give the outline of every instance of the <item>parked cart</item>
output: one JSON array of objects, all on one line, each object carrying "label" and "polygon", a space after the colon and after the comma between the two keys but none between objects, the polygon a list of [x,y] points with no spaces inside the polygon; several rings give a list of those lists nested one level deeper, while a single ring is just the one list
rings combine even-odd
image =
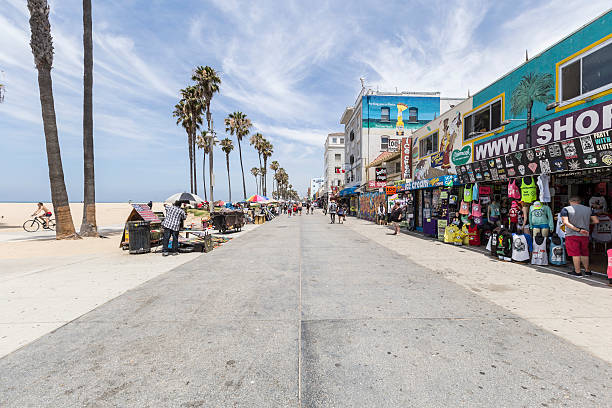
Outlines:
[{"label": "parked cart", "polygon": [[235,230],[240,231],[245,223],[245,219],[243,211],[226,210],[228,211],[218,211],[211,213],[211,220],[214,226],[214,228],[223,233],[229,230]]}]

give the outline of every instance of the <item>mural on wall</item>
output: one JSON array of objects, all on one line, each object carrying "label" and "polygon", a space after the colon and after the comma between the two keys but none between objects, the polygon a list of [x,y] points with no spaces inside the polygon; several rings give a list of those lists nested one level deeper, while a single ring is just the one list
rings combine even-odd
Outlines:
[{"label": "mural on wall", "polygon": [[[399,123],[406,130],[418,129],[439,115],[440,103],[440,96],[379,95],[366,95],[362,97],[362,127],[365,129],[382,129],[397,130]],[[391,133],[388,131],[392,137],[395,132]]]},{"label": "mural on wall", "polygon": [[[458,163],[467,162],[471,157],[471,146],[461,147],[462,133],[462,126],[461,113],[458,109],[450,112],[439,119],[438,140],[438,151],[430,156],[419,159],[419,140],[427,135],[424,130],[422,137],[415,137],[412,149],[412,153],[413,163],[416,163],[413,176],[413,180],[422,180],[456,174],[455,167]],[[428,133],[433,130],[431,125],[425,128]]]},{"label": "mural on wall", "polygon": [[367,193],[362,193],[359,197],[359,217],[366,220],[374,221],[376,217],[377,209],[381,204],[385,205],[386,199],[386,194],[383,192],[369,192]]}]

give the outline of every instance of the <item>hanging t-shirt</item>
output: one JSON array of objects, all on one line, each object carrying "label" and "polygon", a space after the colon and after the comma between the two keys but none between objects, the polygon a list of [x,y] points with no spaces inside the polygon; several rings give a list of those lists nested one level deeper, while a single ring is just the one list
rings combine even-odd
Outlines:
[{"label": "hanging t-shirt", "polygon": [[478,229],[478,228],[475,224],[474,226],[470,226],[468,227],[469,241],[469,245],[472,246],[480,246],[481,244],[480,239],[480,235]]},{"label": "hanging t-shirt", "polygon": [[500,234],[501,229],[498,227],[492,231],[491,236],[491,244],[489,248],[490,252],[491,255],[496,256],[497,256],[498,239]]},{"label": "hanging t-shirt", "polygon": [[447,243],[453,243],[454,241],[454,237],[455,233],[460,229],[456,226],[457,225],[451,224],[445,228],[444,235],[444,242]]},{"label": "hanging t-shirt", "polygon": [[463,201],[468,203],[472,201],[473,199],[472,195],[473,193],[473,185],[471,184],[466,184],[464,188],[464,194]]},{"label": "hanging t-shirt", "polygon": [[557,219],[555,232],[560,238],[565,239],[566,233],[565,234],[566,228],[567,227],[563,223],[561,216],[559,212],[557,215]]},{"label": "hanging t-shirt", "polygon": [[512,234],[506,229],[504,229],[499,233],[498,238],[497,255],[505,260],[511,260],[512,256],[512,250],[513,242]]},{"label": "hanging t-shirt", "polygon": [[607,275],[609,279],[612,279],[612,249],[609,249],[607,252],[608,260]]},{"label": "hanging t-shirt", "polygon": [[530,258],[527,241],[524,234],[513,234],[512,260],[520,262],[528,261]]},{"label": "hanging t-shirt", "polygon": [[533,250],[531,260],[531,264],[538,265],[548,265],[547,242],[546,238],[542,239],[542,243],[538,243],[538,239],[537,237],[533,239]]},{"label": "hanging t-shirt", "polygon": [[521,198],[520,190],[519,189],[516,185],[516,183],[514,179],[509,182],[508,187],[508,195],[510,198],[519,199]]},{"label": "hanging t-shirt", "polygon": [[511,223],[517,224],[519,221],[519,215],[522,215],[522,211],[518,208],[516,207],[512,207],[509,211],[509,215]]},{"label": "hanging t-shirt", "polygon": [[537,198],[536,189],[536,183],[533,177],[526,177],[522,179],[520,190],[521,190],[521,201],[525,203],[530,203],[534,202]]},{"label": "hanging t-shirt", "polygon": [[472,195],[472,199],[473,201],[477,201],[479,198],[479,184],[477,183],[475,183],[473,187]]},{"label": "hanging t-shirt", "polygon": [[467,215],[471,212],[470,211],[469,203],[464,200],[465,201],[462,201],[460,205],[459,214],[466,215]]},{"label": "hanging t-shirt", "polygon": [[539,196],[539,201],[547,203],[551,201],[551,197],[549,185],[550,183],[550,176],[547,174],[543,174],[538,177],[537,185],[540,191]]},{"label": "hanging t-shirt", "polygon": [[566,255],[564,245],[564,240],[559,237],[553,237],[550,243],[549,258],[550,264],[555,265],[566,265]]},{"label": "hanging t-shirt", "polygon": [[594,225],[592,234],[592,238],[596,241],[601,242],[608,242],[612,241],[612,220],[608,215],[600,214],[596,217],[598,217],[600,223]]},{"label": "hanging t-shirt", "polygon": [[589,199],[589,206],[593,209],[593,213],[595,214],[606,213],[607,211],[607,203],[604,197],[600,196],[594,196]]}]

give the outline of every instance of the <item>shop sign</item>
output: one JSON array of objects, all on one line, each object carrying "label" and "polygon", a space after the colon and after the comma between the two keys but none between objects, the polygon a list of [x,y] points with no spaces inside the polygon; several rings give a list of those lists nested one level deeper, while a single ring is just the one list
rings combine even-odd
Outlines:
[{"label": "shop sign", "polygon": [[386,182],[387,178],[387,171],[386,167],[376,167],[375,170],[375,180],[378,182]]},{"label": "shop sign", "polygon": [[[531,146],[541,146],[577,137],[610,130],[612,126],[612,101],[607,101],[539,123],[532,125],[532,141]],[[481,160],[503,155],[524,149],[526,138],[526,127],[519,131],[474,144],[474,160]]]},{"label": "shop sign", "polygon": [[442,152],[438,152],[431,155],[430,158],[431,167],[439,167],[443,164],[444,158],[444,153]]},{"label": "shop sign", "polygon": [[463,149],[453,151],[451,157],[452,161],[455,166],[466,164],[471,158],[471,145],[467,145],[462,148]]},{"label": "shop sign", "polygon": [[397,187],[395,186],[386,186],[385,189],[386,194],[388,195],[392,195],[397,193]]},{"label": "shop sign", "polygon": [[400,147],[400,139],[389,139],[388,142],[388,146],[387,151],[391,152],[395,152],[399,151]]},{"label": "shop sign", "polygon": [[437,177],[429,179],[423,180],[417,180],[406,184],[410,190],[444,186],[449,187],[455,185],[459,178],[455,175],[444,175],[446,176]]},{"label": "shop sign", "polygon": [[468,183],[480,181],[503,180],[510,178],[588,169],[607,166],[612,166],[612,131],[608,130],[591,134],[518,151],[501,156],[473,162],[457,167],[457,173],[462,183]]},{"label": "shop sign", "polygon": [[402,179],[411,179],[412,153],[412,138],[401,138],[401,163]]},{"label": "shop sign", "polygon": [[386,182],[374,181],[370,181],[372,180],[368,181],[368,188],[372,189],[383,188],[386,186]]}]

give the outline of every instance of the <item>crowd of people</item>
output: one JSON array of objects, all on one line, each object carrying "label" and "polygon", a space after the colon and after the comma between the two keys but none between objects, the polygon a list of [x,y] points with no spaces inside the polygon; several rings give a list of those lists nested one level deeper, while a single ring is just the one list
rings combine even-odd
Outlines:
[{"label": "crowd of people", "polygon": [[287,214],[288,217],[295,216],[301,216],[303,211],[307,214],[314,214],[314,204],[309,200],[304,202],[296,201],[283,202],[280,206],[280,210],[283,214]]}]

